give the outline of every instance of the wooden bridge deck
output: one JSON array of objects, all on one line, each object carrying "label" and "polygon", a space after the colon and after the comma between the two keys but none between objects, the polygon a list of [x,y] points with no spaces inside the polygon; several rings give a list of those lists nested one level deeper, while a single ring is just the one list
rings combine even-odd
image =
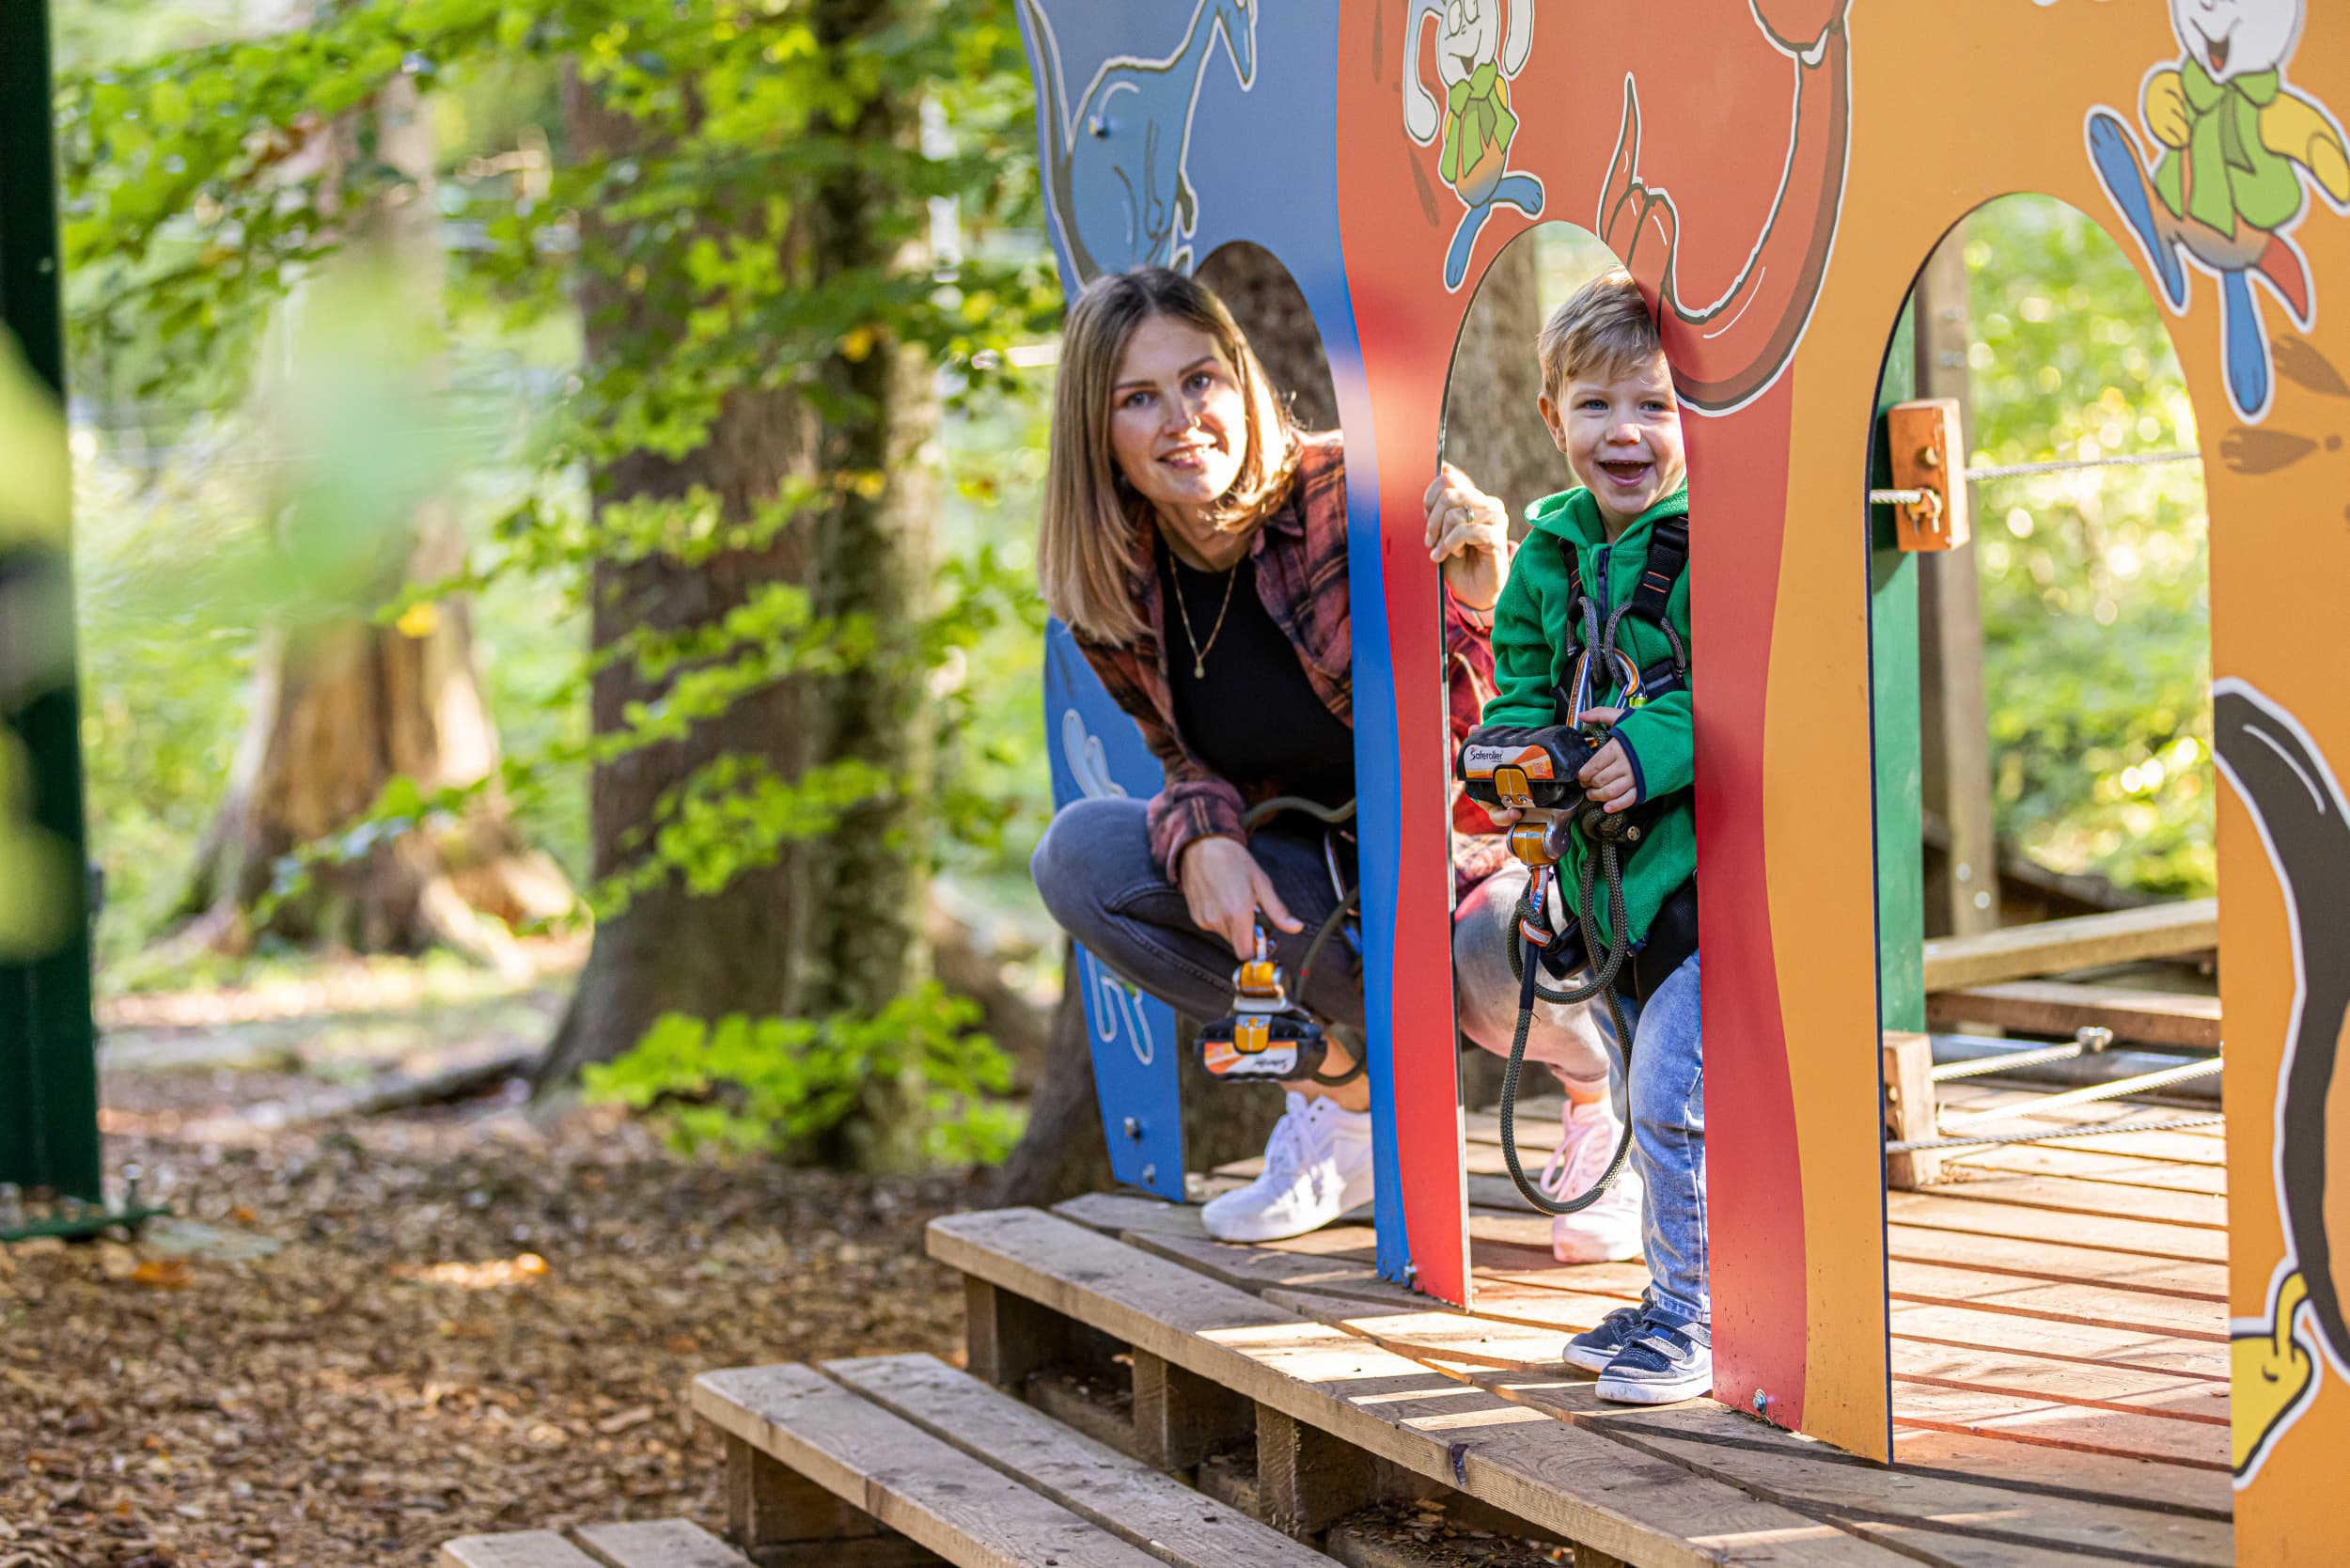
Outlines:
[{"label": "wooden bridge deck", "polygon": [[[1471,1224],[1477,1309],[1455,1312],[1376,1278],[1372,1231],[1355,1217],[1292,1242],[1244,1247],[1208,1240],[1192,1207],[1099,1193],[1059,1206],[1060,1218],[1251,1295],[1305,1324],[1341,1331],[1384,1352],[1679,1466],[1684,1471],[1919,1560],[1966,1568],[2114,1560],[2201,1565],[2231,1560],[2223,1143],[2217,1128],[1967,1152],[1945,1187],[1890,1195],[1888,1227],[1897,1467],[1888,1471],[1769,1428],[1713,1401],[1658,1410],[1601,1406],[1586,1376],[1559,1363],[1561,1338],[1637,1295],[1646,1276],[1638,1263],[1559,1267],[1547,1255],[1547,1221],[1524,1208],[1503,1174],[1493,1119],[1471,1118]],[[1950,1110],[1990,1108],[2014,1091],[1955,1083],[1943,1088]],[[2113,1103],[2051,1113],[2068,1122],[2145,1118],[2150,1107]],[[1249,1174],[1246,1165],[1218,1171],[1194,1196],[1205,1197]],[[1557,1111],[1535,1102],[1521,1114],[1529,1132]]]}]

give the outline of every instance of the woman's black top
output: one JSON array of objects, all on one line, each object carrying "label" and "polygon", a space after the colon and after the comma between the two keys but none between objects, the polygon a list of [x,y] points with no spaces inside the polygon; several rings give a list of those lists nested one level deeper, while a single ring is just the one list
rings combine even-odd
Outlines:
[{"label": "woman's black top", "polygon": [[[1231,571],[1229,613],[1209,643],[1228,594],[1227,573],[1196,571],[1161,544],[1161,591],[1166,598],[1162,639],[1177,730],[1192,754],[1235,785],[1299,795],[1335,808],[1355,798],[1353,730],[1331,713],[1312,689],[1296,650],[1261,603],[1253,556],[1245,556]],[[1206,651],[1203,675],[1195,677],[1193,643],[1185,635],[1183,612],[1170,599],[1180,592],[1194,634]]]}]

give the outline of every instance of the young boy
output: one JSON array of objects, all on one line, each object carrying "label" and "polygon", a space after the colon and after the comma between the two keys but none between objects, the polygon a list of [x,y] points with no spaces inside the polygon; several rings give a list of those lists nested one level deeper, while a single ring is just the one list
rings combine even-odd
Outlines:
[{"label": "young boy", "polygon": [[[1626,931],[1610,931],[1604,881],[1584,951],[1632,944],[1617,980],[1633,1038],[1628,1054],[1631,1171],[1639,1180],[1643,1250],[1652,1278],[1643,1300],[1569,1341],[1564,1358],[1601,1374],[1595,1390],[1605,1399],[1657,1403],[1705,1394],[1711,1383],[1692,777],[1685,464],[1676,396],[1653,320],[1629,274],[1619,271],[1588,284],[1553,314],[1537,341],[1544,387],[1539,408],[1581,486],[1536,503],[1494,617],[1496,694],[1483,708],[1482,725],[1534,729],[1564,724],[1601,727],[1607,739],[1576,776],[1587,795],[1612,814],[1638,809],[1639,837],[1620,845]],[[1577,828],[1558,866],[1550,924],[1566,929],[1582,867],[1597,847]],[[1592,1132],[1615,1130],[1602,1102],[1585,1120]],[[1482,926],[1486,945],[1505,940],[1510,922]],[[1589,1004],[1595,1018],[1606,1019],[1606,998]],[[1568,1132],[1574,1142],[1579,1107],[1570,1105]],[[1480,1043],[1506,1053],[1509,1035]],[[1589,1170],[1606,1160],[1570,1161]]]}]

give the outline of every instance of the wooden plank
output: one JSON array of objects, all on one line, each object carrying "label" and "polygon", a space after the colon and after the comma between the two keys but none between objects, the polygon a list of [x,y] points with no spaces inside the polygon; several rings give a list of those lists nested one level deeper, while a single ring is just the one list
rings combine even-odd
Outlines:
[{"label": "wooden plank", "polygon": [[[2086,1553],[2100,1560],[2134,1560],[2218,1568],[2232,1561],[2232,1532],[2223,1521],[2122,1501],[2002,1484],[1938,1471],[1881,1467],[1704,1401],[1667,1407],[1629,1408],[1601,1403],[1586,1382],[1496,1374],[1478,1383],[1570,1422],[1595,1426],[1618,1440],[1810,1513],[1825,1514],[1920,1560],[1966,1568],[2073,1568]],[[2208,1474],[2163,1465],[2160,1468],[2207,1490]],[[2068,1450],[2036,1450],[2064,1465],[2077,1462]],[[2118,1467],[2127,1462],[2092,1459]]]},{"label": "wooden plank", "polygon": [[2021,1205],[1964,1200],[1965,1186],[1946,1184],[1930,1193],[1887,1195],[1889,1219],[1907,1225],[1959,1232],[2093,1246],[2103,1250],[2187,1261],[2226,1263],[2228,1237],[2223,1231],[2107,1215],[2067,1214]]},{"label": "wooden plank", "polygon": [[729,1536],[770,1556],[805,1544],[819,1545],[829,1551],[847,1540],[881,1537],[882,1528],[865,1513],[777,1462],[774,1457],[737,1438],[726,1438],[725,1482]]},{"label": "wooden plank", "polygon": [[1230,1508],[1202,1508],[1201,1494],[1152,1467],[1061,1428],[1036,1411],[928,1356],[908,1355],[826,1362],[822,1370],[868,1399],[984,1464],[1011,1475],[1044,1497],[1131,1543],[1199,1568],[1327,1568],[1326,1559]]},{"label": "wooden plank", "polygon": [[1895,1567],[1901,1559],[1829,1526],[1550,1419],[1185,1269],[1037,1211],[1012,1210],[941,1217],[928,1228],[930,1252],[940,1261],[1070,1314],[1386,1459],[1581,1543],[1643,1565],[1759,1560]]},{"label": "wooden plank", "polygon": [[983,1281],[966,1278],[964,1283],[966,1323],[966,1361],[975,1376],[1002,1388],[1020,1388],[1034,1372],[1073,1361],[1075,1350],[1065,1319],[1039,1310],[1034,1304],[1015,1296],[1006,1298]]},{"label": "wooden plank", "polygon": [[1952,1388],[2048,1400],[2053,1403],[2221,1426],[2229,1424],[2229,1387],[2225,1382],[2205,1376],[2064,1361],[2026,1353],[1965,1350],[1898,1341],[1893,1345],[1893,1372],[1904,1381]]},{"label": "wooden plank", "polygon": [[1888,1267],[1893,1299],[1966,1305],[1984,1310],[2044,1318],[2058,1322],[2116,1326],[2223,1343],[2228,1340],[2225,1305],[2090,1285],[2061,1284],[1933,1264],[1893,1262]]},{"label": "wooden plank", "polygon": [[[2197,1114],[2185,1106],[2162,1106],[2146,1100],[2125,1098],[2077,1102],[2048,1108],[2052,1090],[2044,1087],[2001,1086],[1995,1080],[1956,1080],[1937,1084],[1937,1095],[1949,1109],[1971,1113],[1999,1105],[2033,1104],[2043,1120],[2087,1124]],[[2151,1157],[2216,1164],[2225,1164],[2225,1124],[2212,1123],[2196,1127],[2114,1136],[2091,1146],[2107,1152],[2126,1151]],[[2179,1088],[2199,1090],[2217,1110],[2217,1084],[2202,1079]],[[2176,1062],[2173,1058],[2156,1058],[2163,1066]]]},{"label": "wooden plank", "polygon": [[439,1560],[443,1568],[601,1568],[597,1561],[552,1531],[537,1530],[456,1538],[441,1545]]},{"label": "wooden plank", "polygon": [[803,1366],[733,1369],[701,1374],[691,1387],[695,1412],[722,1431],[760,1450],[916,1543],[966,1568],[1035,1568],[1051,1558],[1066,1568],[1153,1568],[1159,1560]]},{"label": "wooden plank", "polygon": [[1935,1197],[1949,1201],[2005,1205],[2095,1217],[2107,1216],[2125,1209],[2132,1217],[2222,1232],[2226,1231],[2226,1200],[2213,1195],[2138,1188],[2123,1199],[2112,1188],[2061,1178],[1987,1176],[1982,1180],[1947,1184],[1933,1190]]},{"label": "wooden plank", "polygon": [[2232,1517],[2233,1496],[2232,1476],[2153,1460],[2119,1458],[2035,1446],[1923,1427],[1897,1428],[1893,1435],[1897,1473],[1935,1475],[2086,1499],[2125,1499],[2146,1511],[2170,1511],[2222,1522]]},{"label": "wooden plank", "polygon": [[2041,1034],[2068,1035],[2084,1027],[2111,1028],[2117,1040],[2135,1043],[2217,1049],[2222,1043],[2218,998],[2152,991],[2042,980],[2016,980],[1933,993],[1927,999],[1928,1026],[1949,1027],[1966,1021]]},{"label": "wooden plank", "polygon": [[2232,1464],[2227,1427],[1979,1389],[1950,1388],[1895,1378],[1891,1386],[1894,1425],[1933,1427],[2031,1445],[2128,1458],[2150,1458],[2187,1466],[2229,1471]]},{"label": "wooden plank", "polygon": [[1339,1519],[1380,1499],[1377,1467],[1371,1452],[1261,1402],[1256,1408],[1257,1481],[1260,1502],[1267,1523],[1276,1529],[1304,1541],[1320,1534]]},{"label": "wooden plank", "polygon": [[1132,1352],[1133,1424],[1137,1455],[1144,1463],[1167,1471],[1190,1469],[1212,1453],[1246,1444],[1256,1428],[1255,1410],[1246,1399],[1145,1350]]},{"label": "wooden plank", "polygon": [[2226,1347],[2211,1341],[2098,1325],[2066,1323],[1942,1304],[1897,1301],[1888,1306],[1895,1345],[1909,1344],[2029,1355],[2061,1363],[2121,1367],[2227,1383],[2230,1372]]},{"label": "wooden plank", "polygon": [[1901,1262],[1943,1264],[1990,1273],[2169,1295],[2224,1306],[2230,1296],[2225,1264],[2146,1258],[2088,1247],[1993,1235],[1963,1235],[1895,1222],[1887,1226],[1888,1257]]},{"label": "wooden plank", "polygon": [[685,1520],[606,1524],[581,1528],[574,1532],[582,1546],[608,1568],[755,1568],[751,1560],[697,1526]]},{"label": "wooden plank", "polygon": [[1975,934],[1929,940],[1924,947],[1925,985],[1930,994],[2152,958],[2170,957],[2216,949],[2218,943],[2217,900],[2202,899],[2044,922]]},{"label": "wooden plank", "polygon": [[[2226,1424],[2228,1387],[2224,1380],[2164,1371],[2077,1363],[2024,1353],[1949,1348],[1897,1339],[1891,1346],[1894,1371],[1903,1379],[1947,1388],[2111,1410],[2123,1414]],[[1570,1382],[1582,1375],[1558,1365],[1564,1333],[1438,1312],[1397,1313],[1346,1309],[1328,1300],[1271,1293],[1267,1298],[1363,1337],[1397,1354],[1451,1368],[1492,1369],[1519,1373],[1544,1371]]]},{"label": "wooden plank", "polygon": [[[2105,1150],[2099,1141],[2008,1146],[1978,1151],[1958,1151],[1947,1157],[1946,1173],[1954,1180],[1971,1179],[1978,1173],[2061,1176],[2116,1186],[2198,1192],[2225,1197],[2228,1180],[2224,1167],[2214,1164],[2187,1164]],[[2117,1207],[2131,1200],[2117,1195]]]}]

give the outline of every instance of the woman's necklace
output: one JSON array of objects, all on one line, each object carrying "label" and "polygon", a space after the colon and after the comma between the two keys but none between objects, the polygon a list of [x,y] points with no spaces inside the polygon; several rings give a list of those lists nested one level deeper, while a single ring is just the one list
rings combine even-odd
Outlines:
[{"label": "woman's necklace", "polygon": [[1204,661],[1219,635],[1229,610],[1237,575],[1238,560],[1227,572],[1227,588],[1217,619],[1204,646],[1199,643],[1193,629],[1180,576],[1181,562],[1169,546],[1170,563],[1179,569],[1174,574],[1172,586],[1186,635],[1195,656],[1194,680],[1204,680]]}]

